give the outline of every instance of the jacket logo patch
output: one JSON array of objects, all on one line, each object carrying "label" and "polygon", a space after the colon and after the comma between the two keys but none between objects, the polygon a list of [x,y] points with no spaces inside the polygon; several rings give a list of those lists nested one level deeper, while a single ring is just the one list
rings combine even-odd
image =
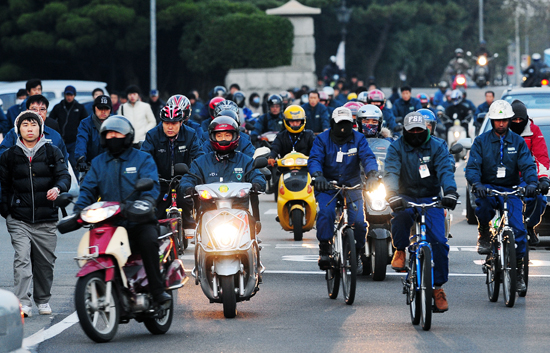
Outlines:
[{"label": "jacket logo patch", "polygon": [[210,177],[214,177],[218,175],[217,174],[216,172],[213,172],[209,174]]},{"label": "jacket logo patch", "polygon": [[357,148],[352,148],[348,150],[348,154],[352,154],[357,153]]},{"label": "jacket logo patch", "polygon": [[137,168],[135,167],[129,167],[125,169],[125,173],[137,173]]},{"label": "jacket logo patch", "polygon": [[178,147],[179,151],[185,150],[186,149],[186,145],[182,145],[184,146],[180,146]]},{"label": "jacket logo patch", "polygon": [[156,150],[160,153],[166,153],[166,149],[161,149],[163,148]]}]

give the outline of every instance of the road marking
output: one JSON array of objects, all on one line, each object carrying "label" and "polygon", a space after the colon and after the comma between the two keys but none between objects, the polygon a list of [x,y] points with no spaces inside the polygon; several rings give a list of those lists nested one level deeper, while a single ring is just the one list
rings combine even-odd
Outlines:
[{"label": "road marking", "polygon": [[450,246],[450,251],[456,252],[457,251],[464,251],[473,252],[477,252],[477,247],[475,246]]},{"label": "road marking", "polygon": [[[530,260],[529,263],[529,267],[550,267],[550,261],[536,260]],[[472,261],[477,265],[481,265],[480,266],[485,264],[485,260],[476,260]]]},{"label": "road marking", "polygon": [[[323,275],[326,273],[323,271],[298,271],[276,270],[267,270],[263,273],[274,274],[287,274],[310,275]],[[449,273],[449,277],[486,277],[485,274],[461,273]],[[390,276],[405,276],[406,273],[389,272],[385,275]],[[530,274],[529,277],[537,278],[550,278],[550,275],[534,275]]]},{"label": "road marking", "polygon": [[319,255],[284,255],[286,256],[282,256],[282,260],[285,261],[304,262],[317,262]]},{"label": "road marking", "polygon": [[266,215],[275,214],[276,216],[277,212],[277,209],[270,209],[265,212],[263,213]]},{"label": "road marking", "polygon": [[467,212],[465,208],[462,212],[462,216],[466,216],[467,214]]},{"label": "road marking", "polygon": [[309,243],[293,244],[276,244],[275,248],[278,249],[300,249],[304,248],[313,249],[318,249],[318,247],[317,242],[313,243]]},{"label": "road marking", "polygon": [[23,340],[23,345],[26,349],[30,349],[43,342],[59,334],[79,321],[78,317],[76,312],[73,313],[60,322],[47,329],[42,329],[32,335],[28,337]]}]

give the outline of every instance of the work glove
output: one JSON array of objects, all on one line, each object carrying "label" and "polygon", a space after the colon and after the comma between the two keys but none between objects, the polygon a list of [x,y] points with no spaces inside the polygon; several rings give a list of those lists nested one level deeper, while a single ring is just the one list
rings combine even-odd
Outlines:
[{"label": "work glove", "polygon": [[482,199],[487,197],[487,188],[480,182],[476,182],[478,183],[473,184],[473,188],[472,190],[479,198],[483,198]]},{"label": "work glove", "polygon": [[380,173],[376,170],[373,170],[366,174],[367,179],[366,182],[366,189],[369,191],[374,190],[377,186],[378,188],[380,177],[381,177]]},{"label": "work glove", "polygon": [[390,205],[390,206],[394,212],[396,212],[401,211],[405,209],[407,204],[407,201],[401,197],[397,195],[391,197],[387,200]]},{"label": "work glove", "polygon": [[538,188],[540,189],[542,195],[547,195],[549,191],[550,187],[550,180],[546,177],[541,177],[539,180]]},{"label": "work glove", "polygon": [[323,175],[319,174],[315,176],[314,186],[316,191],[320,192],[324,192],[329,190],[329,184],[327,180]]},{"label": "work glove", "polygon": [[185,197],[186,196],[193,197],[193,196],[195,192],[195,188],[193,187],[189,187],[184,190]]},{"label": "work glove", "polygon": [[85,157],[83,156],[77,160],[77,167],[78,171],[83,173],[87,171],[88,169],[88,165],[85,161]]},{"label": "work glove", "polygon": [[450,192],[446,194],[445,195],[441,201],[441,205],[445,208],[452,210],[454,210],[457,204],[458,199],[459,197],[458,193],[454,192]]},{"label": "work glove", "polygon": [[276,160],[273,158],[269,158],[268,161],[269,166],[274,167],[276,164]]},{"label": "work glove", "polygon": [[254,193],[258,193],[261,192],[262,189],[260,184],[256,183],[252,183],[252,187],[251,187],[250,191]]},{"label": "work glove", "polygon": [[538,184],[533,183],[528,185],[525,188],[525,197],[530,198],[532,198],[536,196],[537,192],[537,188]]}]

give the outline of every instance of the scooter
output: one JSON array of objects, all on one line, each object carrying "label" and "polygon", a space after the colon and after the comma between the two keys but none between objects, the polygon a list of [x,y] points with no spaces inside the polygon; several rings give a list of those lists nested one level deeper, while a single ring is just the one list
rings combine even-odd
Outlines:
[{"label": "scooter", "polygon": [[301,241],[303,237],[303,232],[311,230],[315,223],[317,212],[316,202],[311,183],[311,177],[307,170],[307,166],[308,156],[293,150],[293,151],[277,161],[277,164],[281,173],[278,184],[277,219],[284,230],[293,232],[295,241]]},{"label": "scooter", "polygon": [[485,55],[480,55],[476,57],[472,57],[472,53],[468,50],[467,55],[476,61],[476,63],[474,68],[472,77],[474,81],[479,88],[482,88],[489,84],[490,79],[490,75],[489,62],[494,59],[498,57],[498,53],[496,53],[492,56],[488,57]]},{"label": "scooter", "polygon": [[[437,112],[440,119],[447,128],[446,140],[449,147],[452,147],[460,140],[467,137],[467,133],[465,128],[461,124],[461,122],[456,113],[451,118],[444,114],[444,112]],[[465,157],[466,154],[466,150],[461,150],[461,152],[454,154],[455,160],[457,162]],[[471,114],[464,119],[469,122],[472,118]]]},{"label": "scooter", "polygon": [[[132,319],[143,323],[152,334],[165,334],[172,324],[174,300],[162,306],[156,304],[148,290],[148,282],[140,254],[132,254],[129,243],[129,236],[125,228],[116,225],[118,221],[126,217],[125,204],[117,202],[97,202],[81,210],[82,212],[68,216],[59,221],[57,228],[63,234],[76,230],[83,226],[89,226],[90,230],[84,234],[79,244],[76,258],[80,269],[78,273],[74,301],[80,325],[88,337],[98,343],[110,341],[116,334],[119,323],[127,323]],[[178,257],[178,252],[175,246],[175,234],[171,232],[161,232],[159,239],[159,264],[166,291],[172,296],[172,290],[180,288],[188,281],[183,264]],[[154,217],[154,209],[143,203],[133,206],[139,210],[142,218]],[[149,179],[142,179],[137,182],[135,191],[147,191],[153,187],[153,181]],[[64,208],[70,204],[73,197],[66,193],[59,196],[54,204]]]},{"label": "scooter", "polygon": [[454,78],[452,82],[452,88],[453,90],[458,89],[467,89],[467,80],[465,74],[461,73],[457,73]]},{"label": "scooter", "polygon": [[[380,185],[376,190],[368,191],[363,190],[363,196],[365,208],[365,217],[368,222],[369,226],[366,242],[363,275],[368,275],[372,273],[372,279],[375,281],[381,281],[385,279],[387,266],[391,261],[393,254],[393,248],[391,240],[391,214],[392,210],[386,200],[386,193],[384,184],[380,180]],[[378,165],[378,170],[383,171],[387,150],[391,144],[387,139],[373,138],[367,138],[369,146],[375,155]]]},{"label": "scooter", "polygon": [[[222,303],[224,316],[228,318],[233,318],[237,315],[236,303],[249,300],[258,292],[261,279],[261,274],[264,269],[260,261],[260,251],[256,235],[259,231],[259,223],[254,220],[257,216],[253,206],[254,219],[247,210],[233,208],[234,203],[249,203],[251,183],[235,182],[224,183],[216,183],[197,185],[195,189],[199,197],[202,213],[197,227],[195,253],[195,266],[192,273],[195,278],[195,284],[200,284],[203,292],[211,303]],[[264,167],[268,164],[266,158],[259,158],[254,161],[255,170]]]}]

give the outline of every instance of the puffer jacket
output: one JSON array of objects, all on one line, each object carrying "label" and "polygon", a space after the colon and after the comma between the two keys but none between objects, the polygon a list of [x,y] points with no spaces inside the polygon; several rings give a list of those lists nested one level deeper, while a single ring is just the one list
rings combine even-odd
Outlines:
[{"label": "puffer jacket", "polygon": [[549,177],[550,161],[547,146],[545,139],[539,127],[533,123],[532,119],[529,120],[524,130],[521,134],[525,141],[529,150],[530,150],[535,162],[537,169],[537,173],[538,177]]}]

